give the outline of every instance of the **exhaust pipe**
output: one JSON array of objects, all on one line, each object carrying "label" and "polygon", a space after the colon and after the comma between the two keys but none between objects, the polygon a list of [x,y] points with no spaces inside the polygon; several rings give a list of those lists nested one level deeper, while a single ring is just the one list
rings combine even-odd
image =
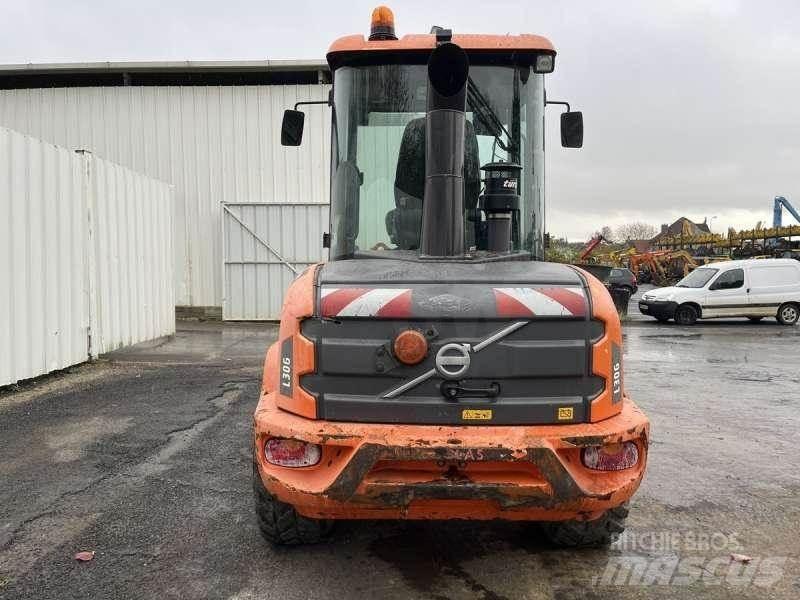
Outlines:
[{"label": "exhaust pipe", "polygon": [[465,129],[466,88],[469,70],[467,54],[456,44],[448,42],[439,45],[432,53],[427,65],[428,73],[426,128],[425,179],[420,255],[429,257],[462,256],[464,252],[464,197],[463,180]]}]

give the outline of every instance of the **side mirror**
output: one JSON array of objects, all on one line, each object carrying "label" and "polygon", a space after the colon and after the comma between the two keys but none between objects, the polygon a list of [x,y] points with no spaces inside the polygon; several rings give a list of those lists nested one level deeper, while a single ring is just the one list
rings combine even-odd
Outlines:
[{"label": "side mirror", "polygon": [[582,112],[576,111],[569,111],[561,114],[561,120],[560,124],[561,130],[561,143],[564,148],[581,148],[583,144],[583,123]]},{"label": "side mirror", "polygon": [[287,109],[284,113],[282,122],[281,135],[281,144],[284,146],[299,146],[302,141],[305,114],[301,111]]}]

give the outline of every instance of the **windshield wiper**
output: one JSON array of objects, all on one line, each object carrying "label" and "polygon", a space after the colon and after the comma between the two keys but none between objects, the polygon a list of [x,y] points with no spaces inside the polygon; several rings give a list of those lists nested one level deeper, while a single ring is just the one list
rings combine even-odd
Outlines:
[{"label": "windshield wiper", "polygon": [[[467,93],[469,102],[474,111],[483,122],[493,129],[496,142],[505,152],[511,154],[515,146],[510,133],[497,116],[471,77],[468,77],[468,82]],[[509,141],[508,145],[501,140],[503,133]]]}]

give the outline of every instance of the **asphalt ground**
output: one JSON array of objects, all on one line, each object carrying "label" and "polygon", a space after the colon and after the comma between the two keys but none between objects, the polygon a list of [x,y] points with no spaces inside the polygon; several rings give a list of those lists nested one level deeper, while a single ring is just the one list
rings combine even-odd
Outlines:
[{"label": "asphalt ground", "polygon": [[[251,416],[257,400],[264,350],[277,333],[274,325],[181,323],[175,338],[118,352],[98,361],[0,393],[0,598],[278,598],[478,598],[488,600],[527,598],[800,598],[800,470],[798,464],[800,389],[800,327],[780,327],[775,322],[717,321],[684,328],[631,318],[625,326],[625,388],[653,420],[648,474],[632,503],[628,529],[621,540],[607,549],[574,551],[550,548],[534,525],[497,522],[344,522],[327,543],[303,548],[273,548],[261,539],[253,513],[251,489]],[[80,563],[73,558],[79,551],[95,551],[94,560]]]}]

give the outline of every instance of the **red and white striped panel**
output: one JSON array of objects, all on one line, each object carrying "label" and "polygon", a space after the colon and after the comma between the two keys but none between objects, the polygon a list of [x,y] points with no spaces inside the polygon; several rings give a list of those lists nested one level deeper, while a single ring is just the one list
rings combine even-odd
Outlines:
[{"label": "red and white striped panel", "polygon": [[497,316],[514,318],[536,316],[585,316],[587,308],[586,296],[582,287],[576,286],[574,287],[542,287],[494,288],[497,311]]},{"label": "red and white striped panel", "polygon": [[[472,316],[490,318],[496,317],[519,318],[540,316],[583,317],[587,311],[587,300],[583,287],[550,287],[485,288],[484,301],[473,307]],[[418,295],[417,304],[424,303],[426,296],[435,292],[422,285],[415,288],[384,288],[336,287],[322,286],[320,294],[320,312],[322,317],[360,317],[413,318],[415,311],[412,294]],[[425,316],[432,316],[426,311]]]},{"label": "red and white striped panel", "polygon": [[321,290],[321,299],[320,312],[323,317],[366,317],[407,318],[411,316],[411,300],[412,290],[408,288],[338,288],[323,286]]}]

